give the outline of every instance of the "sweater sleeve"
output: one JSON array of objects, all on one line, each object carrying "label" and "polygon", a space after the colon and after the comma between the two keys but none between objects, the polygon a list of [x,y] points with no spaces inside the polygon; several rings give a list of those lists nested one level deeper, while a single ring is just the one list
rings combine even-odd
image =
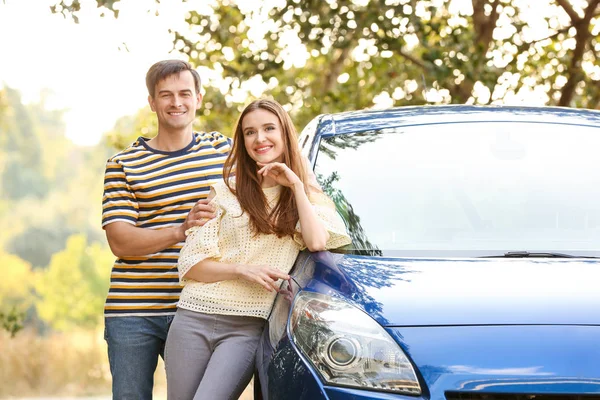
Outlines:
[{"label": "sweater sleeve", "polygon": [[196,226],[191,228],[186,231],[186,240],[179,257],[178,264],[178,268],[180,283],[184,283],[192,280],[184,278],[185,274],[194,266],[198,263],[208,258],[219,260],[221,256],[218,244],[219,242],[219,235],[223,211],[219,204],[218,192],[209,204],[215,205],[216,209],[216,217],[208,221],[202,226]]},{"label": "sweater sleeve", "polygon": [[[329,238],[326,244],[326,249],[331,249],[341,247],[351,243],[351,238],[348,236],[344,222],[336,210],[333,202],[321,191],[315,191],[310,194],[309,199],[317,216],[329,234]],[[301,224],[298,222],[294,236],[294,240],[300,245],[302,249],[306,248],[301,232]]]}]

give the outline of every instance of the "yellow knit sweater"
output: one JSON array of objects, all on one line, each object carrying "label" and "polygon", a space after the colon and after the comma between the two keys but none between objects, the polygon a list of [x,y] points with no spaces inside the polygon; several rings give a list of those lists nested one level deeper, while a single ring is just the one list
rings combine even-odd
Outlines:
[{"label": "yellow knit sweater", "polygon": [[[207,283],[198,282],[182,278],[195,264],[207,258],[226,263],[268,265],[277,268],[286,273],[290,270],[300,250],[306,247],[302,239],[300,225],[297,226],[297,234],[292,238],[288,236],[280,238],[273,234],[261,234],[254,236],[251,230],[248,214],[243,213],[237,198],[231,193],[223,181],[212,186],[216,194],[211,202],[217,207],[217,216],[203,226],[189,229],[187,238],[179,258],[178,268],[181,282],[185,284],[177,307],[199,312],[215,314],[249,316],[267,318],[277,293],[266,291],[262,286],[241,279]],[[343,221],[336,211],[331,201],[322,193],[310,195],[311,203],[330,236],[326,245],[328,249],[339,247],[350,243]],[[282,186],[262,189],[270,205],[276,204]]]}]

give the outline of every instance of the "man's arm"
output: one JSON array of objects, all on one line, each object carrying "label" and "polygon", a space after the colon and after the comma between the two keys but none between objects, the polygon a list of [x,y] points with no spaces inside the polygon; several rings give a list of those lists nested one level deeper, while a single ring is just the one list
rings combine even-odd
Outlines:
[{"label": "man's arm", "polygon": [[113,254],[118,257],[127,257],[144,256],[158,252],[185,240],[185,232],[190,228],[194,226],[202,226],[207,221],[215,217],[214,209],[212,205],[208,205],[208,200],[199,200],[188,214],[184,223],[179,226],[159,229],[140,228],[126,222],[118,221],[109,224],[105,226],[106,235],[110,247]]}]

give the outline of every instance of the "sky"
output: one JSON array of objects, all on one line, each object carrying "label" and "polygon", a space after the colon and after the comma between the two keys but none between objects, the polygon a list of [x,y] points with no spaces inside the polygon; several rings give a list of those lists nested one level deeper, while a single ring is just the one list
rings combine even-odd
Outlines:
[{"label": "sky", "polygon": [[100,17],[99,11],[91,1],[82,0],[83,7],[79,25],[50,11],[53,0],[0,0],[0,86],[8,86],[21,92],[23,103],[36,102],[43,91],[47,91],[46,104],[49,109],[65,109],[66,136],[79,145],[92,145],[98,142],[104,132],[111,130],[119,117],[134,114],[147,104],[147,93],[145,85],[145,74],[150,65],[159,60],[167,58],[184,58],[180,55],[170,53],[173,43],[167,29],[176,27],[184,21],[185,11],[180,0],[163,0],[161,4],[160,17],[147,13],[148,1],[125,2],[118,19]]}]

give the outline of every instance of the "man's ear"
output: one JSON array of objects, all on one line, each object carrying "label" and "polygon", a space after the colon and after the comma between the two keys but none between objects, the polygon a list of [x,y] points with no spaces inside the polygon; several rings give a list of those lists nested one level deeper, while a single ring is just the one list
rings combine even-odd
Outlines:
[{"label": "man's ear", "polygon": [[149,95],[148,98],[148,102],[152,111],[155,112],[156,112],[156,110],[154,106],[154,101],[152,97],[152,96]]},{"label": "man's ear", "polygon": [[196,108],[197,110],[201,108],[202,102],[203,97],[201,93],[197,93],[197,104]]}]

